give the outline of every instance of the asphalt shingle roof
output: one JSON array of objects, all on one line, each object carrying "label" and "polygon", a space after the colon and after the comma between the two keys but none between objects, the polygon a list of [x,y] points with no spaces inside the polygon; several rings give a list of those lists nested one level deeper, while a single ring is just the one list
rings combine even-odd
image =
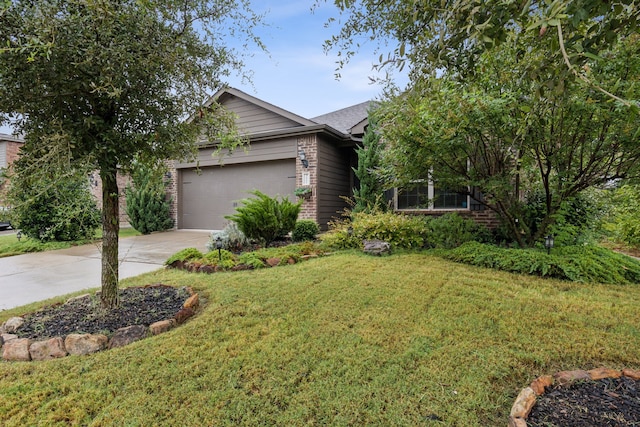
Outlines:
[{"label": "asphalt shingle roof", "polygon": [[346,134],[350,134],[350,129],[362,121],[367,118],[369,108],[373,101],[368,101],[361,103],[309,119],[319,124],[325,124],[337,130]]}]

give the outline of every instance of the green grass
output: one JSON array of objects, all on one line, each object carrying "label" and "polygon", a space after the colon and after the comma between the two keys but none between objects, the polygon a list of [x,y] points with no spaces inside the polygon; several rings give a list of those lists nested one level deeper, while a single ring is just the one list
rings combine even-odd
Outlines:
[{"label": "green grass", "polygon": [[[87,240],[67,242],[48,242],[44,243],[37,240],[29,238],[25,236],[19,242],[14,234],[0,236],[0,257],[5,257],[18,255],[26,253],[36,252],[40,252],[59,249],[63,249],[92,242],[92,240]],[[132,228],[121,228],[119,234],[120,238],[124,238],[139,235],[139,232]],[[96,239],[101,239],[101,229],[96,233]]]},{"label": "green grass", "polygon": [[[572,283],[507,273],[458,264],[425,254],[399,254],[381,258],[348,252],[280,268],[208,275],[162,270],[122,282],[127,286],[161,282],[178,286],[191,285],[208,300],[203,310],[186,324],[167,333],[121,348],[93,355],[33,363],[0,363],[0,418],[6,426],[43,425],[140,426],[165,425],[177,426],[362,425],[387,426],[504,426],[517,393],[537,376],[567,369],[603,367],[640,369],[640,287]],[[0,320],[25,312],[26,307],[0,312]]]}]

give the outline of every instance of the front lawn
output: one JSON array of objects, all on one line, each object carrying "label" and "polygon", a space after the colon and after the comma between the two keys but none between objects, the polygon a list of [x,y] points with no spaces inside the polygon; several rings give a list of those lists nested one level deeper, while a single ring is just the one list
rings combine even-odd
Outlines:
[{"label": "front lawn", "polygon": [[[201,312],[181,327],[122,348],[82,357],[73,356],[49,362],[13,363],[0,362],[0,418],[6,426],[41,425],[145,426],[262,425],[505,426],[511,405],[519,391],[538,376],[568,369],[604,367],[640,369],[640,287],[573,283],[513,274],[458,264],[426,254],[400,254],[379,258],[348,251],[279,268],[207,275],[165,269],[124,281],[125,286],[159,283],[193,287],[208,300]],[[19,308],[0,313],[0,322],[25,310]]]},{"label": "front lawn", "polygon": [[[43,242],[23,236],[18,242],[16,234],[7,234],[0,237],[0,257],[5,257],[18,255],[26,253],[47,251],[52,250],[69,248],[70,247],[94,242],[96,240],[87,240],[67,242]],[[121,228],[119,235],[121,238],[139,235],[141,234],[133,228]],[[100,240],[102,231],[98,230],[95,238]]]}]

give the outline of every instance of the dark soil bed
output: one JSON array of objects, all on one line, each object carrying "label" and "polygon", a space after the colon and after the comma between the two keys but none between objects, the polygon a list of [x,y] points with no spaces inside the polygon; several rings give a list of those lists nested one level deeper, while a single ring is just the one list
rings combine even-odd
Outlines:
[{"label": "dark soil bed", "polygon": [[60,305],[48,307],[36,312],[24,316],[25,322],[15,333],[21,338],[29,338],[38,340],[67,335],[73,333],[87,333],[92,334],[101,333],[109,336],[119,328],[135,325],[143,325],[148,326],[158,321],[172,318],[179,312],[190,295],[185,288],[175,288],[167,286],[153,286],[140,288],[128,288],[120,290],[120,304],[116,309],[108,310],[101,307],[99,295],[90,295],[74,299]]},{"label": "dark soil bed", "polygon": [[625,377],[620,378],[610,378],[594,381],[578,381],[570,385],[549,387],[542,396],[538,398],[527,420],[528,427],[619,427],[640,426],[640,381]]}]

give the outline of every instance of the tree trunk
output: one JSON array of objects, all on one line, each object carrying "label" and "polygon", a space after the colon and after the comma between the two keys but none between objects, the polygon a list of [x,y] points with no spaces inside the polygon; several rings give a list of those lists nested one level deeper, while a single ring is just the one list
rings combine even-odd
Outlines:
[{"label": "tree trunk", "polygon": [[119,211],[118,190],[116,178],[117,172],[116,167],[101,171],[103,204],[102,202],[102,228],[103,232],[102,251],[101,300],[103,307],[110,309],[115,308],[119,304],[118,287],[118,246],[119,224]]}]

